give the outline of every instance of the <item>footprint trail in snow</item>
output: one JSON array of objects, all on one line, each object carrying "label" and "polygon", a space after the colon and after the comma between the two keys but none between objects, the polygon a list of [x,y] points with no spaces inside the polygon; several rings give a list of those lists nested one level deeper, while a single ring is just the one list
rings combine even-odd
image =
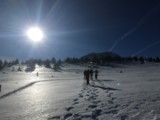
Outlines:
[{"label": "footprint trail in snow", "polygon": [[[61,120],[65,119],[70,120],[96,120],[100,118],[102,114],[103,115],[108,115],[108,116],[112,115],[117,114],[119,109],[118,110],[119,105],[118,105],[114,102],[116,99],[116,97],[113,97],[113,94],[112,89],[108,88],[107,89],[104,85],[103,88],[99,87],[98,87],[94,84],[91,85],[86,86],[88,85],[82,87],[82,89],[76,98],[73,99],[70,105],[65,108],[66,112],[66,114],[64,115],[58,116],[60,117],[55,116],[49,119],[50,120]],[[102,95],[105,96],[105,103],[104,100],[101,100],[101,97]],[[102,98],[104,98],[103,96]]]}]

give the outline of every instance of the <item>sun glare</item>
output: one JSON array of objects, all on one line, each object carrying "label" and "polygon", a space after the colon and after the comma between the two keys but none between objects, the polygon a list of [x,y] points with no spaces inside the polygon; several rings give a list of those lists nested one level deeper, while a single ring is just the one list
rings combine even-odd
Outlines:
[{"label": "sun glare", "polygon": [[42,41],[42,40],[44,36],[43,31],[38,27],[32,27],[27,30],[27,34],[28,38],[34,42],[38,42]]}]

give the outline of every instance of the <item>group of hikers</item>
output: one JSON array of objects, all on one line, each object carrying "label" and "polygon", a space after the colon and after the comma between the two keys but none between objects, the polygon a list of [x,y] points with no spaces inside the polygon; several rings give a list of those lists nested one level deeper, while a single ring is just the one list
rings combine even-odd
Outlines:
[{"label": "group of hikers", "polygon": [[93,74],[95,74],[95,79],[98,79],[98,72],[97,68],[94,72],[92,69],[87,69],[89,70],[84,70],[84,79],[86,80],[86,84],[89,85],[90,83],[90,79],[93,80]]}]

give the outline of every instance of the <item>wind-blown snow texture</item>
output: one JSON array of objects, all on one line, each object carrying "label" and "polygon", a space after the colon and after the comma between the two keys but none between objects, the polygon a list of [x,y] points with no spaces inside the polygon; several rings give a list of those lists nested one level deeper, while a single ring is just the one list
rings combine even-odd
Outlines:
[{"label": "wind-blown snow texture", "polygon": [[[83,70],[88,68],[84,65],[76,65],[64,64],[62,68],[61,72],[55,72],[49,69],[42,67],[36,67],[35,71],[26,73],[25,71],[19,72],[12,72],[10,68],[3,70],[0,74],[0,84],[2,84],[2,90],[0,94],[0,120],[66,120],[160,120],[160,95],[159,93],[160,89],[159,85],[160,85],[160,64],[129,65],[117,65],[113,68],[109,67],[99,67],[99,76],[98,80],[91,81],[91,85],[86,86],[85,81],[83,78]],[[39,77],[36,76],[37,71],[39,72]]]}]

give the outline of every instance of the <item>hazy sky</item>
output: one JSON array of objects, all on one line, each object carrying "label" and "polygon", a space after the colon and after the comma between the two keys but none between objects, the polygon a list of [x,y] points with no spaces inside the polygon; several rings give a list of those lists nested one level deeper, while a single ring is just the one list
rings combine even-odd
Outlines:
[{"label": "hazy sky", "polygon": [[[160,56],[160,0],[0,0],[0,57],[15,58],[24,59],[33,57],[38,58],[49,58],[56,57],[56,58],[77,57],[84,55],[91,52],[100,52],[109,51],[114,52],[123,56],[135,55],[142,56]],[[43,29],[45,36],[43,43],[34,44],[25,36],[25,32],[29,26],[33,26],[34,25],[39,25]]]}]

